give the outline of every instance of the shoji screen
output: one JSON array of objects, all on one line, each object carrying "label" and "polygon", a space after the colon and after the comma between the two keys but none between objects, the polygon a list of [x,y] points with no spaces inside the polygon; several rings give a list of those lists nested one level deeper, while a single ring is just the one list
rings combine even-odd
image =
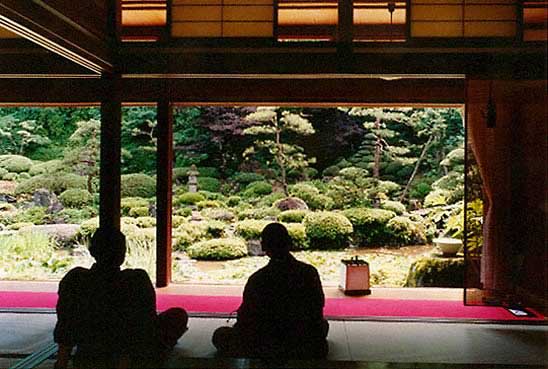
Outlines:
[{"label": "shoji screen", "polygon": [[379,0],[369,1],[355,1],[353,10],[354,32],[353,36],[355,41],[405,41],[406,37],[406,1],[394,2],[390,2]]},{"label": "shoji screen", "polygon": [[167,7],[166,0],[121,0],[122,20],[122,39],[125,41],[155,41],[161,38],[165,31],[167,16]]},{"label": "shoji screen", "polygon": [[173,37],[273,37],[273,0],[172,0],[172,28],[171,32]]},{"label": "shoji screen", "polygon": [[338,1],[316,0],[299,0],[295,1],[283,0],[279,0],[278,4],[277,25],[277,38],[281,41],[301,40],[316,41],[330,41],[335,40],[338,20]]},{"label": "shoji screen", "polygon": [[548,36],[547,22],[548,20],[548,1],[525,1],[523,4],[523,41],[548,41]]},{"label": "shoji screen", "polygon": [[517,9],[518,5],[515,0],[411,0],[411,37],[462,37],[466,38],[489,37],[503,37],[510,38],[515,37],[517,28]]}]

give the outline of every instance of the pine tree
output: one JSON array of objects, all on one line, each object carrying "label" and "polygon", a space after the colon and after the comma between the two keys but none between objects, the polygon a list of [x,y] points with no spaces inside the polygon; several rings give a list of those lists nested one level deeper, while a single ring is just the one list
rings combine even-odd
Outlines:
[{"label": "pine tree", "polygon": [[315,132],[310,122],[300,114],[293,112],[288,109],[277,107],[259,107],[257,111],[248,115],[246,119],[250,121],[257,122],[257,124],[245,129],[244,134],[257,137],[253,145],[244,151],[244,157],[248,157],[259,152],[264,152],[274,160],[275,164],[279,170],[280,179],[285,195],[288,196],[287,175],[288,170],[302,170],[315,160],[312,158],[308,158],[304,152],[303,148],[295,144],[288,143],[287,141],[289,134],[298,135],[310,135]]}]

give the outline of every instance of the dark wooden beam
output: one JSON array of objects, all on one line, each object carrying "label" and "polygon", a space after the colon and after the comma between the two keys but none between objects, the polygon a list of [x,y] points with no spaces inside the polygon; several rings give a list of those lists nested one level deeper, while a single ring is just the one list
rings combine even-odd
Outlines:
[{"label": "dark wooden beam", "polygon": [[100,227],[108,226],[120,229],[121,168],[121,102],[115,91],[119,88],[117,75],[107,75],[103,79],[106,88],[105,92],[102,96],[101,107],[100,170],[100,202],[99,211]]},{"label": "dark wooden beam", "polygon": [[[101,2],[89,0],[79,2],[77,8],[73,1],[56,0],[47,2],[40,0],[27,1],[11,0],[0,0],[0,25],[15,33],[96,73],[108,72],[113,69],[112,58],[108,47],[106,27],[107,11],[100,6]],[[104,25],[97,21],[89,20],[95,17],[103,21]]]},{"label": "dark wooden beam", "polygon": [[157,178],[156,198],[157,216],[156,239],[156,287],[165,287],[171,282],[172,252],[172,179],[173,157],[173,113],[171,104],[166,100],[161,100],[157,105],[157,115],[158,129],[156,178]]}]

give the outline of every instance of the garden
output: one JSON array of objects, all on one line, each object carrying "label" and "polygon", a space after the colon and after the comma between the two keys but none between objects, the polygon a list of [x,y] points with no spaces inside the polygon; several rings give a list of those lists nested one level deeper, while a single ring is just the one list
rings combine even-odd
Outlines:
[{"label": "garden", "polygon": [[[173,227],[173,279],[177,282],[242,284],[253,271],[269,261],[261,252],[259,238],[264,225],[274,221],[285,223],[293,242],[294,256],[318,267],[324,285],[335,285],[339,280],[340,261],[357,255],[370,263],[372,287],[441,286],[454,287],[462,285],[463,261],[461,254],[443,257],[432,241],[441,236],[462,240],[464,236],[464,128],[461,109],[451,108],[361,108],[210,107],[177,107],[174,112]],[[87,251],[90,236],[98,226],[98,190],[100,125],[98,108],[25,108],[0,108],[0,279],[36,280],[59,279],[73,266],[91,266],[92,259]],[[128,250],[125,266],[144,268],[154,278],[156,209],[155,205],[156,113],[152,107],[128,107],[123,109],[121,201],[122,229],[127,238]],[[467,204],[468,230],[481,234],[482,202],[478,199]],[[481,236],[468,239],[473,248],[481,249]]]}]

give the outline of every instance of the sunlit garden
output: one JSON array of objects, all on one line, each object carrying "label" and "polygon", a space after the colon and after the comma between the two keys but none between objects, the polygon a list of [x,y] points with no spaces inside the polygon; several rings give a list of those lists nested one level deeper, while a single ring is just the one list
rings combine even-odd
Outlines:
[{"label": "sunlit garden", "polygon": [[[266,224],[275,221],[285,224],[293,241],[293,255],[317,267],[325,285],[338,284],[341,260],[357,255],[370,263],[372,287],[462,286],[463,253],[442,253],[433,240],[445,238],[463,241],[464,233],[464,127],[461,110],[452,108],[332,108],[210,107],[179,107],[175,109],[172,217],[173,278],[175,282],[243,284],[251,273],[269,261],[260,250],[260,233]],[[78,265],[89,266],[93,261],[87,250],[87,243],[98,225],[99,144],[101,135],[98,108],[0,108],[0,279],[31,280],[59,279],[71,268]],[[155,260],[156,126],[155,109],[150,107],[129,107],[123,109],[121,201],[122,227],[128,243],[127,267],[144,268],[154,277]],[[482,203],[478,200],[468,205],[468,230],[481,227]],[[481,239],[471,238],[471,247],[480,247]]]}]

